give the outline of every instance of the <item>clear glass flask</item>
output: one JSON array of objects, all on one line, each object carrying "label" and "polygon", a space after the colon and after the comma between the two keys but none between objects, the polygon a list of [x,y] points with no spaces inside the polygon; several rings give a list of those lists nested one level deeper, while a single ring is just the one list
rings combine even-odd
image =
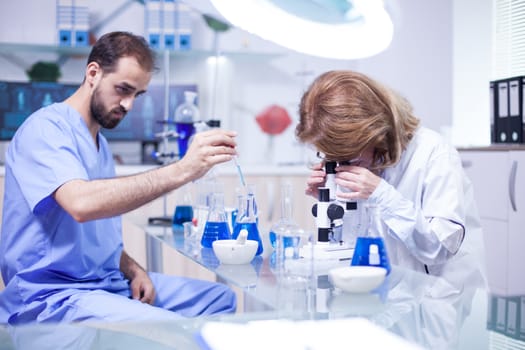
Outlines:
[{"label": "clear glass flask", "polygon": [[389,274],[391,268],[387,252],[382,233],[383,229],[383,223],[382,223],[379,210],[375,204],[367,203],[366,208],[369,222],[366,236],[361,236],[357,237],[356,243],[351,265],[356,265],[377,266],[385,268]]},{"label": "clear glass flask", "polygon": [[286,256],[298,258],[299,251],[298,253],[301,230],[298,224],[293,219],[293,212],[292,189],[291,184],[287,183],[281,187],[281,217],[277,222],[273,224],[270,230],[269,237],[270,242],[275,251],[274,250],[276,264],[280,265]]},{"label": "clear glass flask", "polygon": [[232,238],[236,240],[239,234],[242,229],[246,229],[248,233],[247,239],[252,240],[258,241],[259,245],[257,250],[256,255],[262,254],[263,250],[263,246],[257,223],[256,206],[255,196],[251,193],[246,194],[248,195],[243,196],[240,206],[233,232]]},{"label": "clear glass flask", "polygon": [[224,193],[213,193],[212,197],[211,204],[201,240],[201,246],[208,248],[212,248],[212,242],[219,239],[229,239],[231,238],[229,226],[224,205]]}]

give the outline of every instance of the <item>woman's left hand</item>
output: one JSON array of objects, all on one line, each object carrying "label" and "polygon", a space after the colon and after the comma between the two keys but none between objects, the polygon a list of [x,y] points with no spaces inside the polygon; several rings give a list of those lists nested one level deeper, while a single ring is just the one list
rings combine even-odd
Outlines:
[{"label": "woman's left hand", "polygon": [[380,183],[381,182],[381,178],[366,168],[358,166],[348,165],[338,166],[336,170],[335,180],[336,184],[352,191],[346,192],[338,191],[337,196],[340,198],[351,200],[360,199],[368,199]]}]

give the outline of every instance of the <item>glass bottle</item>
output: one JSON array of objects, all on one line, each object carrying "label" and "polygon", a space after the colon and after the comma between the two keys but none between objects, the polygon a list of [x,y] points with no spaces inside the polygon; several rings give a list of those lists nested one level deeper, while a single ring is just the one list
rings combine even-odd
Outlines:
[{"label": "glass bottle", "polygon": [[352,260],[351,265],[356,265],[379,266],[385,268],[389,274],[391,268],[387,252],[382,233],[383,229],[383,224],[381,219],[379,210],[375,204],[368,203],[366,207],[368,218],[368,226],[366,236],[361,236],[357,237],[356,244]]},{"label": "glass bottle", "polygon": [[197,93],[190,91],[185,91],[184,94],[185,101],[176,108],[174,119],[176,130],[178,134],[178,139],[179,157],[182,158],[186,153],[190,139],[195,132],[195,128],[194,123],[200,121],[200,117],[199,110],[195,104],[195,100],[197,96]]},{"label": "glass bottle", "polygon": [[212,248],[212,242],[219,239],[230,239],[231,237],[225,210],[224,205],[224,193],[217,192],[212,195],[212,201],[202,236],[201,241],[201,246],[208,248]]},{"label": "glass bottle", "polygon": [[248,195],[243,196],[237,217],[232,236],[233,239],[237,239],[239,234],[242,229],[246,229],[248,232],[247,240],[254,240],[258,242],[258,247],[256,255],[262,254],[263,250],[263,246],[261,238],[259,233],[257,221],[255,196],[251,193],[246,194]]}]

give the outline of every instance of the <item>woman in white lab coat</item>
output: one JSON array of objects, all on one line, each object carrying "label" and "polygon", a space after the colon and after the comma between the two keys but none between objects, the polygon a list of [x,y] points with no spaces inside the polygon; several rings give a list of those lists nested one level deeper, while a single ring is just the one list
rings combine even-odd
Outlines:
[{"label": "woman in white lab coat", "polygon": [[[477,274],[483,282],[483,243],[479,217],[474,200],[472,185],[464,173],[458,152],[435,132],[420,125],[419,119],[414,116],[410,104],[394,92],[365,75],[351,71],[330,71],[319,76],[304,94],[300,104],[300,122],[296,129],[296,135],[301,142],[313,145],[326,160],[337,161],[335,183],[347,191],[337,193],[337,197],[349,200],[366,200],[377,205],[383,226],[382,233],[391,263],[433,275],[442,276],[454,284],[460,284],[467,278]],[[317,198],[318,188],[326,183],[322,162],[315,165],[307,183],[306,193]]]}]

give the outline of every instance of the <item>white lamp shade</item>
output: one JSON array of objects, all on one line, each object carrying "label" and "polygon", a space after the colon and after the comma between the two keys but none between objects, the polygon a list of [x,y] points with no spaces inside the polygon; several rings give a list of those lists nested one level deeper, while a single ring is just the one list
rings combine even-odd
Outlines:
[{"label": "white lamp shade", "polygon": [[[341,19],[332,23],[325,21],[318,21],[294,14],[275,4],[276,0],[210,0],[216,9],[232,24],[246,31],[282,46],[298,52],[319,57],[339,59],[356,59],[372,56],[386,49],[389,45],[393,36],[393,23],[383,4],[383,0],[348,0],[351,10],[346,17],[342,14]],[[295,2],[299,4],[320,5],[323,0],[304,0]],[[330,2],[335,0],[324,0]]]}]

